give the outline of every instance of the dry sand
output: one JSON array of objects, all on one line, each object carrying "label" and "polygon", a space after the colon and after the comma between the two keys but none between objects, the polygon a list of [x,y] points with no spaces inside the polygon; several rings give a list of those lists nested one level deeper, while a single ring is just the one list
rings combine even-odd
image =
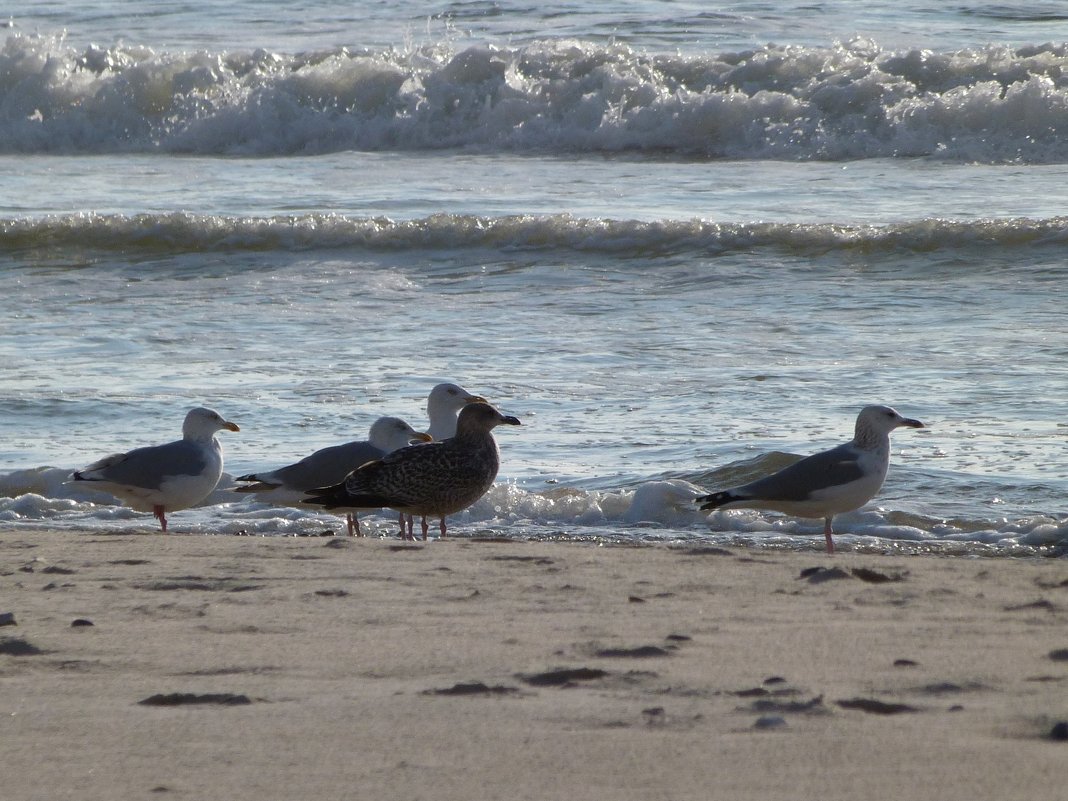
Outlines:
[{"label": "dry sand", "polygon": [[[707,549],[599,547],[591,544],[454,540],[413,546],[379,540],[259,538],[0,530],[0,624],[0,671],[2,799],[223,799],[384,799],[427,800],[619,799],[896,799],[1064,799],[1068,744],[1049,734],[1068,714],[1068,652],[1068,578],[1066,561]],[[803,578],[802,571],[819,566],[836,570]]]}]

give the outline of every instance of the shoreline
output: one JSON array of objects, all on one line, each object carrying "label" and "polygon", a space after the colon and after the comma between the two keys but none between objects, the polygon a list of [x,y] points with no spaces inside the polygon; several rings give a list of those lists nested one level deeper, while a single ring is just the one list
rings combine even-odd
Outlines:
[{"label": "shoreline", "polygon": [[732,548],[465,539],[411,543],[374,539],[169,535],[0,529],[0,624],[0,672],[6,733],[0,745],[7,798],[273,798],[594,799],[902,799],[1058,798],[1062,784],[1058,768],[1068,746],[1050,734],[1068,715],[1068,566],[1062,560],[779,551]]}]

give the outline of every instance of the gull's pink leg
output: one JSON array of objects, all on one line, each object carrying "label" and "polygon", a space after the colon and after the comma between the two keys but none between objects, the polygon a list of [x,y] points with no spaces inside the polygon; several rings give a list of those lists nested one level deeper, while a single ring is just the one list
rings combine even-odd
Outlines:
[{"label": "gull's pink leg", "polygon": [[158,520],[161,526],[161,530],[165,533],[167,530],[167,522],[163,505],[154,505],[153,510],[154,517]]},{"label": "gull's pink leg", "polygon": [[347,520],[348,536],[361,537],[363,536],[359,523],[358,517],[352,513],[347,513]]},{"label": "gull's pink leg", "polygon": [[428,538],[428,525],[427,520],[425,514],[421,519],[421,525],[422,537],[425,542]]},{"label": "gull's pink leg", "polygon": [[831,517],[826,517],[824,531],[826,542],[826,549],[828,554],[834,554],[834,546],[832,538],[832,529],[831,525],[832,519]]},{"label": "gull's pink leg", "polygon": [[447,532],[445,518],[444,516],[440,516],[440,534],[441,538],[447,538]]}]

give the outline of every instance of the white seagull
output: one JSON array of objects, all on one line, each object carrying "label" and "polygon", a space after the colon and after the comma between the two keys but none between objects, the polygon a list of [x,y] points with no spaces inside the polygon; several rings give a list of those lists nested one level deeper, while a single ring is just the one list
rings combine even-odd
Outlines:
[{"label": "white seagull", "polygon": [[[269,472],[253,473],[238,477],[234,481],[248,483],[234,490],[240,493],[254,493],[266,502],[300,506],[308,490],[335,484],[341,481],[354,469],[365,463],[382,457],[391,452],[410,445],[413,441],[430,442],[432,437],[427,433],[415,431],[408,423],[398,417],[381,417],[370,426],[368,440],[361,440],[319,449],[296,463]],[[350,536],[362,536],[355,510],[347,512],[347,527]]]},{"label": "white seagull", "polygon": [[136,511],[152,512],[164,533],[167,529],[166,512],[172,512],[192,507],[208,496],[215,488],[222,474],[223,464],[222,448],[214,435],[219,430],[240,431],[238,425],[223,419],[216,411],[205,408],[194,408],[188,412],[183,424],[183,439],[161,445],[144,447],[106,457],[73,474],[73,480],[91,482],[98,488],[114,495]]},{"label": "white seagull", "polygon": [[857,417],[853,441],[807,457],[773,474],[746,484],[696,498],[703,511],[721,508],[746,508],[775,511],[798,517],[823,518],[827,553],[833,553],[832,522],[834,515],[859,508],[873,498],[880,489],[888,471],[890,452],[890,432],[899,427],[924,428],[924,424],[918,420],[906,418],[889,406],[874,405],[863,408]]}]

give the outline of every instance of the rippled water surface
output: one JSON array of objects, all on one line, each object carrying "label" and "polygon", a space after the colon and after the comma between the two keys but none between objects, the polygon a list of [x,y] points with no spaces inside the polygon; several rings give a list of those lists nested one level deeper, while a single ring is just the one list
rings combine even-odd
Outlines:
[{"label": "rippled water surface", "polygon": [[[852,2],[809,5],[647,3],[629,4],[363,4],[358,25],[348,3],[262,4],[150,4],[132,15],[119,3],[39,3],[2,33],[0,101],[0,364],[0,523],[7,526],[119,526],[150,530],[149,519],[62,483],[70,471],[110,452],[177,437],[186,408],[210,404],[243,428],[223,435],[228,475],[284,465],[322,446],[362,437],[379,414],[425,424],[425,395],[437,381],[455,380],[524,420],[499,436],[504,461],[497,488],[456,522],[457,531],[650,540],[690,538],[818,547],[820,524],[761,512],[696,513],[690,483],[710,490],[778,468],[793,456],[848,440],[859,407],[882,401],[929,423],[925,431],[897,431],[889,480],[873,504],[838,521],[845,544],[1010,553],[1064,547],[1066,334],[1060,290],[1065,278],[1064,142],[1055,129],[1063,118],[1068,30],[1051,4],[1020,14],[986,3],[934,10],[911,2],[876,11]],[[232,496],[224,479],[214,505],[174,515],[177,530],[311,534],[337,518]],[[385,515],[368,523],[382,534],[393,524]]]}]

